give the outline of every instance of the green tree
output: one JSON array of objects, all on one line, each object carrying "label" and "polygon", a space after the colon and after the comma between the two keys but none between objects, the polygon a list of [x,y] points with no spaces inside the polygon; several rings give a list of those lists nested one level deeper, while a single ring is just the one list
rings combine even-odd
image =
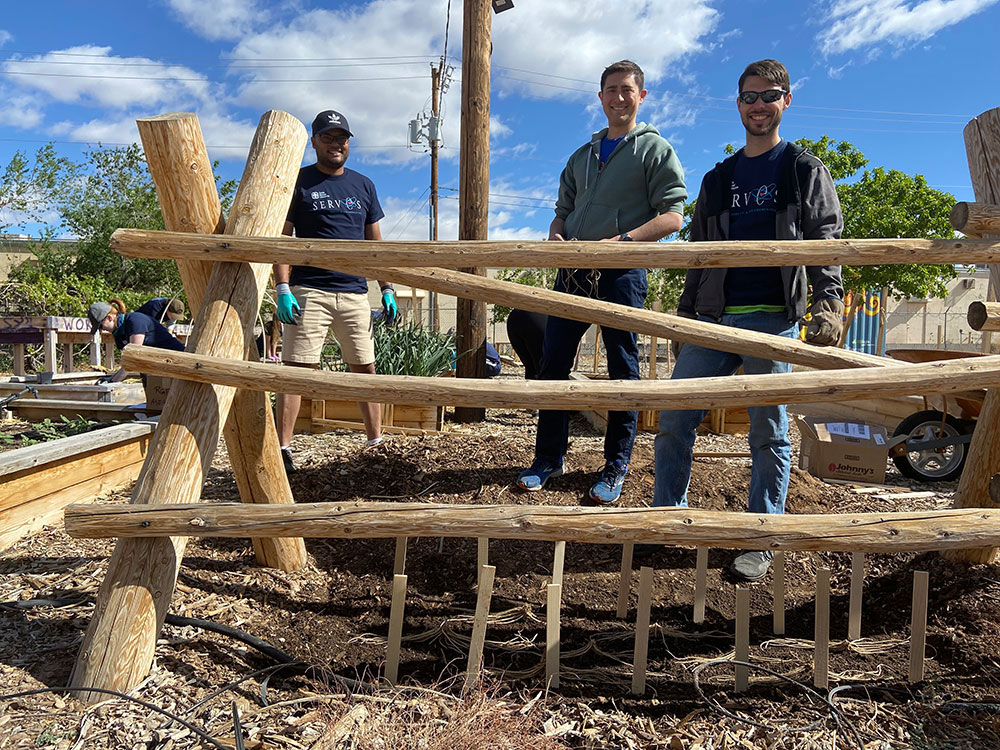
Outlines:
[{"label": "green tree", "polygon": [[[808,148],[828,166],[835,181],[845,223],[843,237],[853,239],[876,238],[953,238],[954,233],[949,220],[950,211],[955,202],[954,195],[930,188],[922,175],[909,175],[898,170],[881,168],[865,169],[859,178],[849,181],[869,162],[862,153],[847,141],[835,141],[824,135],[820,140],[799,139],[796,143]],[[947,295],[946,282],[958,275],[953,265],[902,265],[844,266],[843,273],[845,287],[854,291],[887,289],[892,297],[943,297]]]},{"label": "green tree", "polygon": [[16,151],[0,176],[0,231],[18,224],[38,221],[53,203],[53,199],[65,185],[73,180],[77,167],[69,160],[56,155],[53,144],[49,143],[39,148],[32,161],[21,151]]}]

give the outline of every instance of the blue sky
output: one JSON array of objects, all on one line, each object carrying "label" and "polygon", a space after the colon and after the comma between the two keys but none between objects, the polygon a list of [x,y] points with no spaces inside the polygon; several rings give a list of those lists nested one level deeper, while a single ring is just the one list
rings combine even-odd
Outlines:
[{"label": "blue sky", "polygon": [[[644,67],[649,94],[638,117],[657,126],[679,153],[692,194],[729,142],[743,143],[735,104],[736,82],[746,62],[767,57],[781,59],[791,71],[794,99],[780,127],[784,138],[829,136],[853,142],[876,165],[924,175],[930,184],[963,200],[973,199],[962,134],[967,120],[1000,103],[1000,70],[992,44],[1000,19],[999,0],[742,0],[625,0],[591,4],[581,0],[515,0],[515,9],[493,17],[492,133],[490,238],[542,239],[551,220],[559,173],[569,153],[604,123],[596,94],[602,68],[625,56]],[[60,153],[77,159],[88,144],[137,141],[134,118],[175,111],[197,112],[212,156],[224,177],[239,177],[257,119],[267,109],[284,109],[308,123],[318,111],[332,107],[348,115],[355,135],[349,165],[374,179],[387,215],[381,226],[386,239],[426,239],[429,157],[422,147],[406,148],[407,121],[430,109],[430,66],[446,51],[452,82],[444,98],[440,237],[457,238],[462,2],[445,0],[381,0],[349,3],[313,0],[186,0],[18,3],[6,0],[0,26],[0,166],[17,150],[30,152],[51,139]]]}]

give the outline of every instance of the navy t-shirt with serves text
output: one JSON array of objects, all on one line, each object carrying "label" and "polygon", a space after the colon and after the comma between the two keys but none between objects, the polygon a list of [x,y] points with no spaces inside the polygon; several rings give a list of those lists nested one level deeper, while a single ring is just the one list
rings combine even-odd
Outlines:
[{"label": "navy t-shirt with serves text", "polygon": [[[293,224],[296,237],[331,239],[364,239],[366,226],[379,221],[384,216],[372,180],[346,167],[341,175],[330,175],[311,165],[301,168],[293,195],[287,219]],[[367,293],[366,278],[311,266],[291,266],[290,281],[291,286],[299,285],[336,292]]]},{"label": "navy t-shirt with serves text", "polygon": [[[777,185],[787,141],[782,140],[766,153],[753,157],[747,157],[741,152],[736,162],[730,189],[729,240],[774,240],[776,235],[776,211]],[[766,305],[784,306],[786,302],[780,269],[776,267],[741,267],[728,269],[725,282],[726,307]]]}]

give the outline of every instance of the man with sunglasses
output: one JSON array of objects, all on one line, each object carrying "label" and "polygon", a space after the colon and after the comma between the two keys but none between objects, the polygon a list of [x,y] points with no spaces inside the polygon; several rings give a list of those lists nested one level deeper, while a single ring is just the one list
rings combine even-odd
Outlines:
[{"label": "man with sunglasses", "polygon": [[[691,241],[822,239],[840,238],[843,226],[839,201],[830,174],[822,162],[806,150],[779,137],[780,118],[792,101],[788,71],[780,62],[768,59],[749,64],[739,79],[738,111],[746,134],[745,146],[704,177],[690,229]],[[678,307],[679,315],[722,325],[792,338],[799,335],[799,320],[807,311],[807,297],[812,286],[811,318],[805,340],[818,345],[838,345],[844,307],[840,266],[689,269]],[[748,511],[755,513],[783,513],[790,472],[790,447],[785,406],[749,407],[752,465]],[[654,506],[686,506],[696,426],[704,419],[705,410],[661,411],[655,450]],[[730,375],[742,366],[746,374],[790,373],[790,364],[684,344],[679,350],[672,375],[674,379]],[[753,581],[765,577],[773,555],[765,550],[738,553],[730,569],[738,579]]]},{"label": "man with sunglasses", "polygon": [[[284,325],[283,333],[282,362],[291,366],[317,368],[328,331],[331,327],[351,372],[375,374],[375,360],[367,280],[363,277],[310,266],[275,264],[276,315]],[[382,240],[378,221],[384,216],[374,185],[370,179],[346,167],[352,134],[346,117],[333,109],[318,113],[313,122],[311,143],[316,152],[316,163],[300,169],[283,234],[312,238],[364,240]],[[300,395],[277,394],[277,429],[286,471],[294,472],[290,444],[301,401]],[[368,402],[358,402],[370,447],[382,442],[380,404]],[[391,325],[398,311],[391,283],[379,281],[386,324]]]}]

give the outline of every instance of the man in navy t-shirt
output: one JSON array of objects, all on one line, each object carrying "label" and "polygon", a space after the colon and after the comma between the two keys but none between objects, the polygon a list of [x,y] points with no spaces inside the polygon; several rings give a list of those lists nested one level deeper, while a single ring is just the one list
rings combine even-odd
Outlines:
[{"label": "man in navy t-shirt", "polygon": [[[840,205],[829,170],[807,150],[781,139],[778,131],[783,113],[793,101],[788,71],[779,61],[768,59],[749,64],[739,79],[738,109],[746,134],[746,145],[704,176],[690,229],[691,241],[828,239],[839,238],[843,227]],[[805,340],[816,345],[837,345],[842,327],[843,295],[840,266],[703,268],[688,270],[677,314],[738,329],[797,338],[800,318],[809,310],[812,315]],[[752,460],[748,508],[752,513],[783,513],[790,475],[790,446],[785,406],[751,406],[749,444]],[[704,410],[662,410],[655,445],[654,507],[686,506],[696,428],[706,414]],[[747,374],[790,373],[790,364],[684,344],[677,357],[671,379],[728,375],[742,366]],[[753,581],[765,577],[773,555],[765,549],[738,553],[730,568],[736,578]],[[650,550],[637,547],[636,555]]]},{"label": "man in navy t-shirt", "polygon": [[[371,328],[371,312],[367,297],[368,281],[363,277],[315,267],[274,264],[277,302],[277,317],[284,324],[282,360],[285,365],[318,368],[324,342],[331,327],[340,346],[343,358],[352,372],[374,374],[374,347]],[[354,240],[382,240],[378,221],[384,216],[374,186],[369,178],[344,166],[349,154],[351,133],[347,119],[339,112],[328,110],[318,114],[312,124],[312,144],[316,152],[317,163],[301,168],[283,232],[297,237]],[[295,471],[289,448],[301,402],[301,395],[277,394],[277,429],[286,471]],[[370,446],[382,442],[380,404],[368,402],[358,402]],[[391,325],[397,311],[393,287],[388,282],[379,282],[386,323]]]}]

